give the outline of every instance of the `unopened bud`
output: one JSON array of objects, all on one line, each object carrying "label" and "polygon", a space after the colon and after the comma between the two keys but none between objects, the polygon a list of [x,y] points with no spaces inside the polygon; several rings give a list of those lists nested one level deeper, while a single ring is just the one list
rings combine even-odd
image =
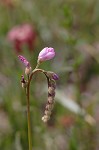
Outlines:
[{"label": "unopened bud", "polygon": [[53,97],[51,96],[49,97],[48,98],[48,103],[52,104],[53,102]]},{"label": "unopened bud", "polygon": [[49,104],[47,104],[46,107],[47,110],[51,110],[52,106]]},{"label": "unopened bud", "polygon": [[26,67],[25,70],[25,74],[28,75],[31,73],[32,68],[30,67]]},{"label": "unopened bud", "polygon": [[38,62],[41,62],[52,59],[55,55],[55,53],[54,48],[50,47],[45,47],[39,54],[38,58]]},{"label": "unopened bud", "polygon": [[50,116],[46,116],[46,115],[42,117],[42,121],[45,122],[47,122],[50,118]]},{"label": "unopened bud", "polygon": [[49,111],[45,110],[45,115],[50,116],[51,115],[51,111]]},{"label": "unopened bud", "polygon": [[26,88],[27,86],[27,81],[25,80],[23,74],[21,77],[21,82],[22,88]]},{"label": "unopened bud", "polygon": [[22,88],[26,88],[27,87],[27,83],[22,83]]},{"label": "unopened bud", "polygon": [[48,93],[52,95],[56,92],[55,91],[54,87],[49,87],[48,89]]},{"label": "unopened bud", "polygon": [[59,79],[58,75],[53,72],[49,71],[47,71],[46,74],[50,79],[57,80]]}]

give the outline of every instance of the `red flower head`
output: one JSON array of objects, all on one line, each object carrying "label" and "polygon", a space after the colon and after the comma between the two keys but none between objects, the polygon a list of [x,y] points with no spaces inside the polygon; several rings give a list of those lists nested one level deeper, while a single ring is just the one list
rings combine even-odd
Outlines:
[{"label": "red flower head", "polygon": [[33,50],[34,42],[35,42],[36,34],[34,30],[30,24],[26,24],[22,25],[16,26],[9,31],[8,36],[8,40],[14,43],[15,48],[17,52],[23,51],[22,50],[22,46],[23,44],[27,44],[29,49],[29,50]]}]

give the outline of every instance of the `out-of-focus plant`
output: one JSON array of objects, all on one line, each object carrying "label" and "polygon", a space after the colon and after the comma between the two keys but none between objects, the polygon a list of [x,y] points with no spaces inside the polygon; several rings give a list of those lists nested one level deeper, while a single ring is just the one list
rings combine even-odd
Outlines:
[{"label": "out-of-focus plant", "polygon": [[11,29],[8,34],[8,40],[12,42],[15,48],[15,49],[18,53],[22,51],[22,47],[24,44],[28,45],[29,50],[32,51],[34,46],[36,37],[36,33],[32,26],[29,24],[25,24],[17,26],[16,26]]},{"label": "out-of-focus plant", "polygon": [[46,106],[45,110],[44,115],[42,118],[43,123],[44,122],[46,122],[50,119],[50,115],[51,115],[54,104],[55,91],[56,85],[56,80],[58,80],[58,76],[53,72],[49,71],[46,71],[42,69],[39,69],[39,65],[43,62],[47,60],[48,60],[52,59],[55,55],[54,49],[50,47],[50,48],[47,47],[43,49],[39,54],[36,68],[32,71],[32,69],[29,62],[26,59],[26,58],[20,55],[18,56],[20,60],[25,66],[26,67],[25,69],[25,73],[27,77],[26,81],[24,77],[22,74],[22,78],[21,80],[22,86],[25,90],[26,95],[27,99],[27,110],[28,126],[28,134],[29,146],[29,150],[32,150],[32,140],[31,131],[30,114],[30,85],[32,78],[35,73],[40,72],[44,74],[46,76],[48,85],[48,97]]}]

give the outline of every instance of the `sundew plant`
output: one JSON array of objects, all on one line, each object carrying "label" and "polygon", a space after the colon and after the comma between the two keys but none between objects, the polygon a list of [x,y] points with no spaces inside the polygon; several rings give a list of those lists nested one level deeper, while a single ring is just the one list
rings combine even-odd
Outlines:
[{"label": "sundew plant", "polygon": [[21,77],[22,88],[24,88],[27,100],[27,113],[28,129],[28,138],[29,146],[29,150],[32,150],[32,140],[31,129],[30,112],[30,86],[32,79],[33,75],[39,72],[39,73],[43,73],[46,77],[48,86],[48,94],[47,103],[45,108],[44,115],[42,118],[42,120],[45,124],[50,118],[50,114],[51,115],[54,104],[55,101],[54,101],[56,85],[56,80],[58,80],[58,75],[51,71],[47,71],[39,68],[40,64],[45,61],[48,60],[52,59],[55,55],[55,53],[54,48],[50,48],[46,47],[39,53],[38,57],[37,64],[35,68],[35,69],[32,70],[32,68],[29,62],[26,58],[21,55],[18,56],[19,60],[23,63],[25,67],[25,70],[26,80],[23,74]]}]

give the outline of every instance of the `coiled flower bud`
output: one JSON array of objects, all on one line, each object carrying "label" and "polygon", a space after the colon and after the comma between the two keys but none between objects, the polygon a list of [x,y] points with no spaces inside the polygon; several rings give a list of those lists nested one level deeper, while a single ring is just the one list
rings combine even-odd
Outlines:
[{"label": "coiled flower bud", "polygon": [[22,74],[21,79],[22,88],[26,88],[27,86],[27,84],[26,80],[25,80],[23,75]]},{"label": "coiled flower bud", "polygon": [[54,100],[55,94],[56,84],[53,80],[49,80],[48,91],[48,96],[47,103],[45,109],[44,116],[42,118],[43,122],[47,122],[50,118],[52,111],[52,110],[54,106],[55,101]]}]

